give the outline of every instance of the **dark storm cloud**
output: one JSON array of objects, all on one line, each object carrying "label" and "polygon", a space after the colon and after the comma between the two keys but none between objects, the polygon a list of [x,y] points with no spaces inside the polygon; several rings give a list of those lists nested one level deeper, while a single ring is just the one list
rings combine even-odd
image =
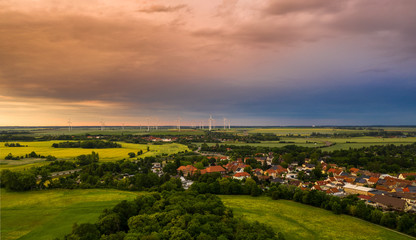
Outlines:
[{"label": "dark storm cloud", "polygon": [[[411,93],[415,89],[414,78],[416,74],[412,64],[416,55],[415,2],[407,0],[360,1],[356,0],[331,1],[315,0],[293,0],[250,2],[232,0],[200,3],[201,7],[195,1],[175,2],[153,2],[138,9],[136,0],[126,6],[116,1],[106,4],[80,1],[72,8],[53,1],[44,3],[44,8],[33,3],[8,5],[0,10],[0,103],[16,101],[25,105],[35,104],[39,112],[43,103],[56,102],[62,108],[80,109],[78,113],[99,112],[108,107],[106,115],[134,116],[142,112],[177,115],[180,111],[193,115],[213,113],[262,118],[336,118],[340,116],[359,114],[370,121],[384,112],[400,111],[408,122],[416,103]],[[11,107],[4,113],[0,105],[0,114],[14,114]]]}]

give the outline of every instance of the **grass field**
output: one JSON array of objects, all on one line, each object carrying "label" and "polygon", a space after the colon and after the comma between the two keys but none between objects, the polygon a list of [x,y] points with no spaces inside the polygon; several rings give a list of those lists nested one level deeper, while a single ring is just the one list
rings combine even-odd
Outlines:
[{"label": "grass field", "polygon": [[96,189],[86,190],[54,190],[23,192],[24,193],[7,192],[1,188],[1,240],[15,239],[30,240],[34,239],[51,240],[57,237],[61,238],[66,234],[70,233],[73,223],[96,222],[98,217],[103,209],[112,207],[122,200],[131,200],[143,193],[128,192],[115,190],[100,190]]},{"label": "grass field", "polygon": [[[416,137],[400,138],[389,138],[367,137],[343,138],[301,138],[281,137],[281,140],[287,142],[289,141],[294,143],[281,143],[278,141],[264,141],[260,143],[229,142],[223,144],[242,146],[248,145],[252,146],[273,147],[282,147],[288,145],[295,145],[305,147],[314,147],[325,146],[327,142],[332,143],[336,143],[335,145],[328,147],[322,148],[323,151],[330,151],[343,149],[356,148],[366,147],[374,145],[382,145],[393,144],[397,145],[404,144],[411,144],[416,142]],[[208,145],[215,145],[215,143],[208,143]]]},{"label": "grass field", "polygon": [[[14,239],[39,239],[46,240],[61,237],[70,232],[73,223],[95,222],[103,209],[112,207],[122,200],[132,200],[137,196],[144,193],[94,189],[80,190],[55,190],[35,191],[18,193],[5,191],[1,189],[1,239],[9,240]],[[394,239],[400,240],[412,238],[379,226],[345,215],[336,215],[329,211],[290,201],[282,200],[275,201],[265,197],[254,198],[249,196],[220,196],[226,206],[233,209],[235,216],[245,218],[250,221],[256,220],[268,224],[274,228],[276,232],[283,232],[287,239]]]},{"label": "grass field", "polygon": [[412,238],[371,223],[346,215],[336,215],[329,211],[294,202],[293,201],[281,200],[276,201],[266,197],[255,198],[248,196],[220,196],[225,205],[233,209],[235,216],[242,217],[248,220],[257,221],[271,225],[277,232],[282,232],[286,239],[363,239],[375,240],[376,239],[380,240],[384,239],[389,240],[414,239]]},{"label": "grass field", "polygon": [[[182,151],[189,150],[187,146],[181,144],[173,143],[158,145],[137,144],[127,143],[120,143],[123,148],[93,149],[71,148],[53,148],[52,144],[59,141],[45,141],[39,142],[18,142],[23,145],[28,145],[28,147],[5,147],[3,143],[0,143],[0,165],[0,169],[20,169],[32,166],[39,166],[46,163],[41,159],[8,160],[3,160],[8,153],[11,153],[15,156],[23,156],[33,151],[40,155],[52,155],[60,159],[70,160],[79,155],[84,154],[89,154],[93,151],[99,153],[100,161],[113,161],[128,158],[128,152],[137,152],[142,149],[144,153],[141,157],[161,155],[162,154],[173,154]],[[151,148],[149,152],[147,152],[147,147]]]}]

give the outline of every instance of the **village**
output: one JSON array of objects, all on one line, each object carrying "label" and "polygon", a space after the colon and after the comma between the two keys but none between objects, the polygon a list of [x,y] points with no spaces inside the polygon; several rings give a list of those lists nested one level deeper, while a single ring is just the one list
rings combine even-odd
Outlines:
[{"label": "village", "polygon": [[[298,176],[303,175],[309,176],[316,168],[316,164],[310,163],[310,159],[305,159],[305,163],[300,165],[296,162],[292,163],[286,168],[280,165],[272,165],[273,159],[273,153],[265,154],[259,153],[254,159],[262,165],[267,165],[269,169],[265,170],[259,168],[251,169],[250,165],[245,163],[249,158],[240,158],[234,161],[230,161],[228,156],[207,156],[208,159],[215,159],[215,163],[203,169],[199,169],[192,165],[181,166],[176,170],[180,176],[185,189],[189,188],[193,183],[189,177],[198,174],[220,173],[225,178],[230,178],[238,180],[243,180],[249,178],[256,178],[261,182],[292,185],[307,191],[321,191],[334,196],[343,197],[354,194],[368,205],[376,207],[386,211],[416,212],[416,173],[401,173],[397,175],[382,174],[368,171],[364,169],[339,167],[335,164],[327,164],[323,158],[319,163],[319,168],[326,179],[315,181],[301,181]],[[161,169],[159,165],[157,172]]]}]

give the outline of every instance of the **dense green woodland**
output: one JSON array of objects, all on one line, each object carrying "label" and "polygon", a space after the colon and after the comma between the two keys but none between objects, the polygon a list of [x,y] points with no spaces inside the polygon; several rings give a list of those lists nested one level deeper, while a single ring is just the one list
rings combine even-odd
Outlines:
[{"label": "dense green woodland", "polygon": [[[384,173],[394,173],[412,171],[416,171],[416,143],[407,145],[397,145],[373,146],[356,149],[342,150],[336,150],[332,152],[327,152],[317,148],[310,148],[290,145],[279,148],[267,147],[241,146],[222,144],[218,144],[214,146],[202,145],[201,150],[206,151],[218,152],[229,156],[233,159],[255,156],[256,153],[264,153],[273,152],[275,157],[274,164],[289,164],[295,162],[299,164],[303,164],[306,158],[310,158],[313,163],[318,163],[320,159],[324,159],[328,163],[334,163],[340,166],[346,167],[348,169],[352,167],[361,167],[370,171]],[[232,149],[230,152],[226,149]]]},{"label": "dense green woodland", "polygon": [[[278,239],[272,228],[263,224],[256,222],[250,223],[244,220],[234,218],[232,211],[224,206],[219,197],[208,194],[197,194],[193,192],[169,192],[165,191],[160,194],[154,194],[142,196],[133,201],[123,201],[111,209],[104,210],[98,220],[95,224],[87,223],[73,226],[72,233],[66,236],[65,239],[70,240],[92,240],[97,239],[108,240],[137,239],[183,240],[190,239],[206,240],[215,239],[221,240],[232,239],[241,240],[246,239],[251,240],[257,240]],[[281,233],[278,234],[279,238],[284,239]]]}]

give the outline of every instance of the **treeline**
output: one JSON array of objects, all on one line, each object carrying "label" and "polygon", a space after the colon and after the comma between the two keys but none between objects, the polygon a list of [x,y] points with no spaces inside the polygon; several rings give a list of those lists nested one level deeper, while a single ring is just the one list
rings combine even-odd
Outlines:
[{"label": "treeline", "polygon": [[310,136],[312,137],[323,138],[341,138],[362,137],[366,136],[377,137],[381,137],[385,138],[392,137],[413,136],[415,136],[416,134],[415,132],[392,131],[385,131],[381,129],[380,130],[374,131],[375,130],[369,131],[358,132],[344,133],[334,133],[330,134],[328,133],[324,133],[312,132]]},{"label": "treeline", "polygon": [[27,147],[27,145],[22,145],[19,143],[8,143],[8,142],[3,145],[6,147]]},{"label": "treeline", "polygon": [[328,163],[334,163],[339,166],[348,168],[355,167],[366,169],[370,171],[382,173],[398,173],[404,171],[416,171],[416,143],[404,145],[392,145],[394,144],[365,147],[357,149],[337,150],[331,152],[323,151],[325,149],[310,148],[293,145],[289,145],[282,147],[240,146],[222,144],[218,144],[211,147],[203,143],[200,150],[222,153],[229,156],[233,160],[238,158],[253,157],[258,153],[267,153],[272,152],[274,156],[273,164],[279,164],[284,165],[296,162],[300,165],[304,163],[306,159],[310,159],[312,164],[317,164],[322,160]]},{"label": "treeline", "polygon": [[190,189],[201,194],[209,193],[213,194],[234,195],[245,195],[258,196],[262,194],[262,191],[259,187],[256,181],[250,178],[243,181],[232,179],[226,178],[222,178],[219,173],[211,173],[213,174],[195,175],[194,178],[197,181],[192,184]]},{"label": "treeline", "polygon": [[55,157],[51,155],[46,156],[35,153],[37,152],[32,151],[32,152],[23,156],[16,156],[10,153],[7,156],[6,154],[5,160],[18,160],[26,158],[46,158],[47,161],[51,161],[56,160],[56,157]]},{"label": "treeline", "polygon": [[88,141],[84,141],[70,142],[71,141],[57,143],[53,143],[51,147],[58,148],[85,148],[89,149],[94,148],[98,149],[107,148],[122,148],[121,144],[119,144],[115,142],[110,141],[94,140],[86,140]]},{"label": "treeline", "polygon": [[[275,233],[271,227],[257,222],[251,223],[239,218],[234,218],[232,211],[224,206],[219,197],[209,194],[202,195],[191,192],[165,192],[161,194],[156,193],[142,196],[133,201],[122,201],[113,208],[104,210],[95,224],[85,223],[79,225],[75,224],[74,225],[71,233],[65,236],[65,240],[86,239],[94,240],[97,239],[108,240],[137,239],[185,239],[212,240],[216,239],[221,240],[237,240],[250,239],[248,240],[278,239]],[[284,239],[282,234],[279,232],[279,239]]]},{"label": "treeline", "polygon": [[360,218],[364,220],[390,228],[416,237],[416,216],[415,214],[399,212],[384,212],[371,206],[365,204],[364,201],[358,199],[356,195],[352,195],[342,198],[329,195],[324,192],[314,190],[310,191],[304,191],[294,186],[286,185],[276,185],[269,188],[267,195],[275,200],[282,199],[293,200],[301,203],[310,205],[332,211],[336,214],[345,214]]}]

